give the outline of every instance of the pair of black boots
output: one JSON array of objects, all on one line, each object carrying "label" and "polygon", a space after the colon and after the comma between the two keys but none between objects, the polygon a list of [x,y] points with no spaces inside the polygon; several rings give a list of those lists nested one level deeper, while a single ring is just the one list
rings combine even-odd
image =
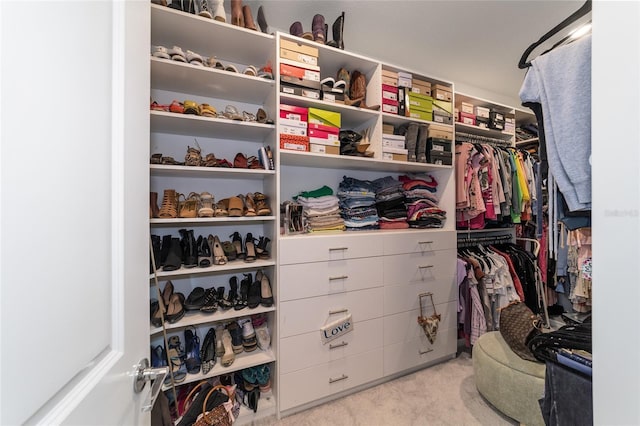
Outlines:
[{"label": "pair of black boots", "polygon": [[411,123],[404,129],[405,141],[405,147],[408,151],[408,156],[407,160],[410,162],[427,163],[428,128],[428,126],[424,124]]},{"label": "pair of black boots", "polygon": [[[194,230],[180,229],[179,232],[182,238],[173,237],[169,234],[162,237],[155,235],[151,236],[152,242],[153,254],[156,264],[156,270],[162,268],[163,271],[174,271],[178,269],[183,265],[187,268],[198,267],[198,246],[197,241],[194,236]],[[152,258],[150,265],[150,273],[154,273],[153,262]]]}]

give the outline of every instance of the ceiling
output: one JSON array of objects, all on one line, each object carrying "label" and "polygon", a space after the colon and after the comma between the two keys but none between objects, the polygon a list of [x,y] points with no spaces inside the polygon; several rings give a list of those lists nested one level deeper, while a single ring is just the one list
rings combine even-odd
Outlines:
[{"label": "ceiling", "polygon": [[[520,108],[518,93],[526,71],[517,68],[518,61],[527,47],[582,6],[583,1],[558,1],[536,0],[527,1],[387,0],[346,0],[340,1],[278,0],[246,1],[242,3],[249,5],[256,16],[258,6],[262,5],[270,32],[277,31],[289,32],[290,25],[295,21],[300,21],[305,31],[310,31],[314,14],[323,14],[330,28],[328,38],[332,39],[331,26],[341,12],[345,11],[344,37],[346,50],[411,70],[454,82],[456,91]],[[544,46],[549,48],[553,43],[546,42]]]}]

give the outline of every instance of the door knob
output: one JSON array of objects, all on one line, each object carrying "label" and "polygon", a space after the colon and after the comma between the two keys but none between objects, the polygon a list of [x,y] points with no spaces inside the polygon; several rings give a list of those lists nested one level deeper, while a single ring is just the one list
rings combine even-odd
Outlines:
[{"label": "door knob", "polygon": [[144,388],[147,381],[153,381],[152,387],[145,400],[142,406],[142,411],[149,411],[151,410],[160,391],[166,377],[169,372],[169,367],[150,368],[148,357],[140,360],[134,371],[134,383],[133,385],[135,393],[140,393]]}]

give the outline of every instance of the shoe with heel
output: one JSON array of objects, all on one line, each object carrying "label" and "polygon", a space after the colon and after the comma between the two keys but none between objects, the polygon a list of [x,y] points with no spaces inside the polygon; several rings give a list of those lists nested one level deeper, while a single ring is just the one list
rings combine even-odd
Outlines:
[{"label": "shoe with heel", "polygon": [[252,233],[247,233],[245,240],[245,255],[244,262],[251,263],[255,261],[257,257],[255,247],[255,240],[253,237]]}]

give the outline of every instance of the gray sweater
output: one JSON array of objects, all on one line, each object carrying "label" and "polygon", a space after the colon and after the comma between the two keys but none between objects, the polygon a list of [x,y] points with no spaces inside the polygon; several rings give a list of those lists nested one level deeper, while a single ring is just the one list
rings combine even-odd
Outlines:
[{"label": "gray sweater", "polygon": [[533,102],[540,103],[542,108],[549,170],[556,180],[559,189],[565,198],[570,211],[591,209],[591,36],[591,34],[569,44],[562,46],[534,59],[526,75],[519,94],[522,102]]}]

